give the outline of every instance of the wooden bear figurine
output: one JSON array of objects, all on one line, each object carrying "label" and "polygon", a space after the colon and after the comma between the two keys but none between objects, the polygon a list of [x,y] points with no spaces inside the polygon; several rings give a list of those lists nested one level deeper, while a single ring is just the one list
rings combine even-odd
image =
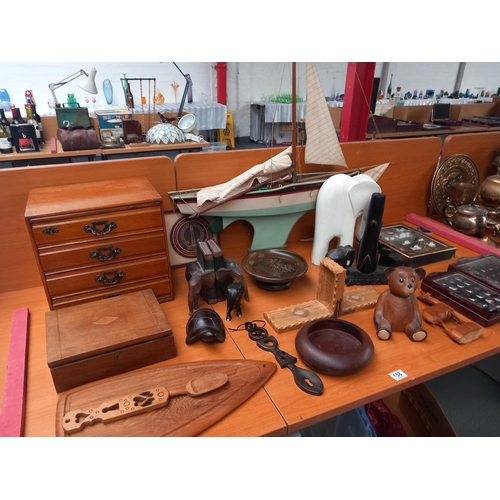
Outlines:
[{"label": "wooden bear figurine", "polygon": [[419,283],[425,276],[425,270],[421,268],[414,269],[404,266],[400,266],[396,268],[389,267],[385,269],[384,273],[388,280],[388,289],[383,292],[379,297],[375,307],[374,316],[374,321],[377,328],[377,335],[380,340],[390,340],[393,331],[405,332],[409,339],[416,342],[425,340],[427,333],[422,327],[422,319],[419,310],[418,303],[415,293]]}]

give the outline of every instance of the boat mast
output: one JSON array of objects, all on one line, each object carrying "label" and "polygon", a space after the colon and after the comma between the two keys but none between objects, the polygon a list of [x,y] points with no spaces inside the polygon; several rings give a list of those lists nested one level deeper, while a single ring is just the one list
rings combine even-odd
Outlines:
[{"label": "boat mast", "polygon": [[297,131],[296,108],[296,63],[292,61],[292,152],[291,156],[293,173],[292,177],[292,181],[296,183],[297,175],[296,157],[297,145]]}]

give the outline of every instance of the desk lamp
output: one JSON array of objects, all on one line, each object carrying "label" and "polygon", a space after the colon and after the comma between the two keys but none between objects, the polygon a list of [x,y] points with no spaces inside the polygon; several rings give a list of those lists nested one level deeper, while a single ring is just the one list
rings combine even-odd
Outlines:
[{"label": "desk lamp", "polygon": [[[189,74],[184,74],[175,62],[173,63],[175,66],[184,77],[186,79],[186,83],[181,101],[178,112],[178,117],[176,118],[180,119],[181,118],[187,94],[191,90],[192,86],[192,82],[191,78]],[[192,97],[191,95],[189,100],[188,98],[188,102],[192,102]]]},{"label": "desk lamp", "polygon": [[82,80],[77,85],[84,90],[92,94],[98,94],[97,88],[95,82],[96,69],[92,68],[88,74],[82,69],[75,73],[65,78],[57,83],[53,83],[49,84],[49,89],[51,90],[56,107],[62,107],[58,101],[54,91],[60,87],[81,76],[85,74],[86,78]]}]

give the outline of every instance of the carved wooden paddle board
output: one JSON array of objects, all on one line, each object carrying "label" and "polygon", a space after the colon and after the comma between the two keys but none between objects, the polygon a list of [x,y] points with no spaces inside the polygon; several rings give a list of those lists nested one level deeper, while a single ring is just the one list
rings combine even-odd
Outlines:
[{"label": "carved wooden paddle board", "polygon": [[84,408],[99,407],[103,402],[126,394],[139,393],[152,387],[162,386],[172,393],[184,393],[187,385],[191,380],[206,376],[211,373],[226,373],[228,382],[212,392],[193,398],[187,394],[170,399],[167,405],[151,411],[105,423],[97,423],[83,428],[70,437],[102,436],[145,436],[149,437],[170,436],[195,436],[225,416],[253,395],[270,377],[277,368],[273,362],[248,360],[226,360],[189,363],[143,370],[113,377],[79,387],[61,394],[58,401],[56,413],[56,436],[69,437],[63,428],[64,416],[70,412]]}]

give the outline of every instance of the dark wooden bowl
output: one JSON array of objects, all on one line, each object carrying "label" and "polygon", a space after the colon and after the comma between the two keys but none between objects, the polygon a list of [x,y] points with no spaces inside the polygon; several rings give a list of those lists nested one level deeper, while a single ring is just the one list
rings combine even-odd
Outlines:
[{"label": "dark wooden bowl", "polygon": [[329,375],[347,375],[358,371],[367,366],[373,357],[374,345],[367,333],[357,326],[349,322],[337,319],[328,318],[309,322],[300,329],[295,339],[296,348],[301,360],[311,368],[319,372]]}]

